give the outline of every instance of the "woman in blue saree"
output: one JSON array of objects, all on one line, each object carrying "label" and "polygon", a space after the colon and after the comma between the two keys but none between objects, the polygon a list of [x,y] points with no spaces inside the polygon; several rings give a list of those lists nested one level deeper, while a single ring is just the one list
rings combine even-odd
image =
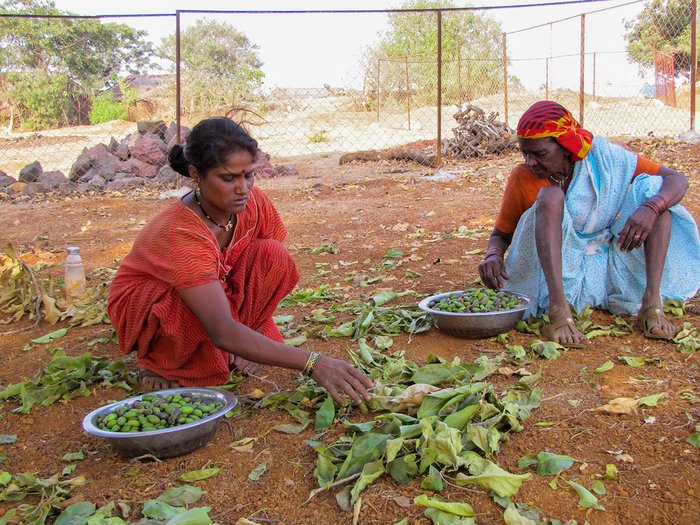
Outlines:
[{"label": "woman in blue saree", "polygon": [[544,336],[567,347],[582,347],[585,339],[574,323],[570,309],[577,311],[588,305],[619,315],[637,315],[637,326],[647,338],[672,339],[678,331],[663,313],[663,298],[687,299],[695,294],[700,286],[700,244],[697,227],[691,215],[679,204],[689,186],[686,177],[674,169],[658,164],[592,134],[581,127],[568,110],[554,102],[541,100],[529,108],[520,119],[517,129],[519,145],[525,161],[512,171],[484,261],[478,266],[482,280],[488,287],[525,293],[535,300],[528,314],[548,313],[549,323],[541,330]]}]

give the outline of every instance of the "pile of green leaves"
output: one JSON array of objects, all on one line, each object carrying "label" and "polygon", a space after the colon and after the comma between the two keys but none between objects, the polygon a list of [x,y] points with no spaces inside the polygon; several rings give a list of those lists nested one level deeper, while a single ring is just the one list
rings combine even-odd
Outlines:
[{"label": "pile of green leaves", "polygon": [[[28,472],[12,475],[8,472],[0,471],[0,501],[21,501],[29,497],[40,498],[37,504],[22,504],[5,512],[0,518],[0,524],[13,523],[25,523],[33,525],[43,525],[49,517],[57,516],[53,525],[71,525],[80,523],[94,525],[127,525],[131,508],[126,502],[112,502],[99,508],[89,501],[82,501],[72,504],[61,511],[62,503],[70,497],[73,489],[86,483],[85,477],[81,476],[70,479],[64,479],[67,467],[62,474],[43,479]],[[185,485],[170,488],[157,498],[145,501],[142,511],[143,519],[138,522],[153,525],[211,525],[212,521],[209,515],[210,507],[187,507],[199,500],[204,492],[197,486]]]},{"label": "pile of green leaves", "polygon": [[321,442],[322,434],[307,442],[319,454],[314,473],[320,487],[328,488],[348,482],[336,497],[341,508],[348,510],[356,504],[362,491],[384,473],[402,484],[422,476],[421,487],[438,493],[447,482],[459,486],[480,486],[503,498],[513,497],[523,482],[531,478],[531,474],[511,474],[494,463],[494,457],[508,433],[522,430],[522,423],[539,404],[541,391],[524,389],[499,395],[490,384],[481,380],[497,370],[497,363],[484,358],[474,363],[463,363],[457,358],[450,362],[432,355],[423,367],[407,359],[401,351],[386,355],[376,352],[363,340],[360,352],[350,352],[352,361],[375,382],[372,399],[363,410],[378,412],[372,419],[356,423],[345,420],[348,414],[337,412],[333,400],[311,384],[305,383],[292,392],[281,392],[267,397],[260,402],[261,406],[276,406],[286,410],[300,423],[275,430],[300,432],[311,423],[310,409],[316,410],[315,431],[326,431],[335,420],[342,419],[346,429],[346,435],[330,443]]},{"label": "pile of green leaves", "polygon": [[[13,523],[25,523],[35,525],[43,525],[48,517],[56,513],[56,506],[69,498],[73,489],[86,483],[85,477],[81,476],[66,479],[66,475],[73,471],[67,466],[63,474],[56,474],[48,478],[40,478],[29,472],[20,473],[13,475],[6,471],[0,471],[0,501],[9,502],[15,502],[22,501],[29,497],[34,499],[38,498],[38,502],[31,504],[23,503],[7,511],[0,519],[0,524]],[[64,525],[69,522],[63,521]]]},{"label": "pile of green leaves", "polygon": [[52,361],[32,379],[9,385],[0,391],[0,400],[13,400],[19,402],[19,406],[12,412],[24,414],[29,414],[36,403],[45,406],[60,400],[66,401],[79,396],[89,396],[92,392],[92,386],[99,385],[106,387],[119,387],[129,391],[136,380],[134,374],[125,368],[125,360],[110,361],[103,358],[94,358],[89,352],[77,357],[67,356],[63,350],[59,349],[54,355]]}]

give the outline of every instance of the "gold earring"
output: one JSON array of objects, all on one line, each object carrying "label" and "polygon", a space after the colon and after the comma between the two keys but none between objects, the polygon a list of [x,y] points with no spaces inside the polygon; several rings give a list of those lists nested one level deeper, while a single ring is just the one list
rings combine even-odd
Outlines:
[{"label": "gold earring", "polygon": [[194,179],[195,188],[195,192],[197,193],[201,193],[200,189],[199,180],[197,177],[196,179]]}]

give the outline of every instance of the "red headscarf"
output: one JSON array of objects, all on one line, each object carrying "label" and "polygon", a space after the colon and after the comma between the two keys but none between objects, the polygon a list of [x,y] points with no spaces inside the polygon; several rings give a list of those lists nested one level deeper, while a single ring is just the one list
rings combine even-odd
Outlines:
[{"label": "red headscarf", "polygon": [[534,139],[548,137],[553,137],[561,146],[570,151],[576,160],[582,160],[590,151],[593,135],[588,131],[581,127],[569,111],[559,104],[552,101],[539,101],[531,106],[521,117],[517,126],[517,134],[518,138]]}]

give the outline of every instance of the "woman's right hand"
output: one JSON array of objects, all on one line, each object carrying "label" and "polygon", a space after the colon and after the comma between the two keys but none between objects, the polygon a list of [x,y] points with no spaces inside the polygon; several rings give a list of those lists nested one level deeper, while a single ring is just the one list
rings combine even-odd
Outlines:
[{"label": "woman's right hand", "polygon": [[322,356],[316,365],[311,376],[320,386],[324,387],[335,400],[343,407],[347,404],[341,393],[347,394],[356,405],[360,405],[365,402],[371,400],[371,396],[366,389],[375,386],[369,378],[346,361],[329,357]]},{"label": "woman's right hand", "polygon": [[503,257],[496,255],[490,255],[479,264],[479,272],[482,282],[488,287],[495,290],[500,290],[503,286],[503,279],[509,280],[509,276],[505,270],[505,266]]}]

